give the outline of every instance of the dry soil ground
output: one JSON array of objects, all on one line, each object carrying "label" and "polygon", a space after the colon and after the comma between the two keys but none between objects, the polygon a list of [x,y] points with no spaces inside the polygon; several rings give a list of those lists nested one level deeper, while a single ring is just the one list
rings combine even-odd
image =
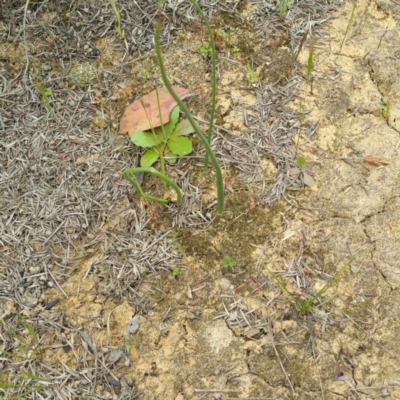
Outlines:
[{"label": "dry soil ground", "polygon": [[[204,152],[195,140],[195,152],[167,170],[185,194],[182,208],[160,206],[140,199],[118,173],[126,167],[137,165],[140,152],[116,129],[125,106],[161,83],[151,38],[157,17],[156,6],[146,1],[119,1],[125,38],[121,39],[114,30],[115,18],[109,2],[85,1],[2,1],[0,12],[0,168],[1,324],[0,391],[4,398],[45,399],[351,399],[400,398],[400,134],[400,4],[392,0],[360,0],[356,2],[296,1],[281,19],[275,1],[201,2],[215,30],[230,32],[229,38],[218,35],[218,98],[213,146],[224,171],[226,210],[220,217],[215,212],[216,193],[213,171],[202,166]],[[196,117],[207,121],[210,96],[210,61],[198,51],[208,35],[188,2],[165,2],[164,57],[171,81],[198,93],[186,101]],[[301,304],[337,276],[338,280],[303,314],[265,268],[270,268]],[[144,191],[165,196],[161,183],[145,175]],[[297,156],[305,157],[307,171],[296,168]],[[310,188],[303,185],[305,171],[315,182]],[[259,75],[252,81],[247,75],[247,63]],[[231,261],[231,266],[220,264],[223,259]]]}]

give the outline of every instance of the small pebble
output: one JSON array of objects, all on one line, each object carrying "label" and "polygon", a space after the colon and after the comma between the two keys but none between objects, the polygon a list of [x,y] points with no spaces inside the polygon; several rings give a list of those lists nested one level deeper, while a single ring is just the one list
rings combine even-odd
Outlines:
[{"label": "small pebble", "polygon": [[112,377],[108,377],[107,379],[108,383],[115,387],[119,387],[121,386],[119,382]]},{"label": "small pebble", "polygon": [[98,56],[101,54],[100,50],[96,49],[98,48],[93,48],[92,51],[93,56],[97,57]]},{"label": "small pebble", "polygon": [[64,345],[63,348],[64,352],[67,353],[71,350],[71,347],[68,345]]}]

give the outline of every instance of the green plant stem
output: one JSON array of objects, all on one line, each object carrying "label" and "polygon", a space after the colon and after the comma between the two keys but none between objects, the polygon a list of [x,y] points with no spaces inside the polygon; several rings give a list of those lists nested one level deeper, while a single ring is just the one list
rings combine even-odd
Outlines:
[{"label": "green plant stem", "polygon": [[169,92],[175,100],[191,124],[197,135],[203,144],[208,154],[215,169],[216,174],[217,196],[218,196],[217,203],[217,210],[219,214],[222,214],[224,210],[224,192],[222,174],[217,160],[206,138],[200,130],[189,110],[173,89],[167,77],[161,51],[160,40],[160,34],[162,25],[162,21],[160,19],[157,24],[155,36],[155,47],[159,65],[163,81]]},{"label": "green plant stem", "polygon": [[[166,144],[163,146],[159,146],[158,150],[159,152],[161,168],[162,174],[166,176],[165,166],[164,159],[164,152],[166,145]],[[156,86],[156,92],[159,117],[160,115],[161,128],[165,137],[167,136],[165,130],[164,124],[163,124],[161,108],[159,97],[158,89]],[[153,129],[152,128],[153,135],[155,134]],[[164,189],[166,184],[164,181]]]},{"label": "green plant stem", "polygon": [[[215,43],[213,33],[206,16],[195,0],[189,0],[196,9],[200,15],[207,28],[210,37],[211,49],[211,53],[212,69],[211,73],[212,77],[212,101],[211,106],[210,119],[208,131],[208,136],[207,138],[208,144],[211,144],[212,131],[215,113],[216,101],[216,56]],[[209,155],[210,154],[206,153],[205,160],[205,167],[208,167],[209,159]]]},{"label": "green plant stem", "polygon": [[[166,176],[165,164],[164,159],[164,152],[166,145],[162,146],[162,145],[158,147],[159,155],[160,159],[161,169],[162,174]],[[165,186],[165,181],[164,183],[164,188]]]},{"label": "green plant stem", "polygon": [[144,193],[141,187],[134,174],[138,172],[151,173],[155,175],[161,179],[165,183],[175,190],[177,194],[177,199],[176,204],[179,208],[182,203],[182,195],[180,190],[178,186],[172,181],[163,174],[158,171],[152,167],[139,167],[137,168],[133,168],[127,169],[122,173],[123,177],[135,187],[140,195],[145,198],[149,200],[155,201],[164,204],[168,204],[168,200],[149,195]]}]

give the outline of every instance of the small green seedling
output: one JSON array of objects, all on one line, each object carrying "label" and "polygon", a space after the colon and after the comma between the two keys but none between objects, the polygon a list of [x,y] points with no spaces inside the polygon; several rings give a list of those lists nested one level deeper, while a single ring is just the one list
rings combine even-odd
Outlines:
[{"label": "small green seedling", "polygon": [[222,267],[225,268],[230,268],[236,266],[237,263],[234,261],[229,257],[226,257],[220,260],[220,262]]},{"label": "small green seedling", "polygon": [[236,53],[240,52],[240,49],[236,46],[235,45],[232,49],[233,52]]},{"label": "small green seedling", "polygon": [[57,123],[59,120],[50,104],[49,99],[52,95],[52,90],[49,88],[46,89],[42,81],[41,83],[36,84],[35,87],[40,93],[44,104],[46,108]]},{"label": "small green seedling", "polygon": [[[298,300],[290,291],[282,281],[267,267],[265,267],[267,271],[271,276],[278,284],[283,291],[288,295],[298,309],[303,315],[307,314],[332,300],[332,299],[338,295],[338,287],[339,281],[344,273],[350,267],[351,269],[352,262],[360,256],[365,250],[362,250],[353,257],[331,278],[327,282],[316,294],[311,296],[307,300],[303,301]],[[320,297],[329,289],[334,286],[336,286],[336,292],[326,300],[320,302]]]},{"label": "small green seedling", "polygon": [[226,31],[223,29],[219,29],[217,30],[213,30],[213,34],[215,42],[216,45],[217,43],[220,47],[222,44],[226,44],[230,49],[231,33],[230,30]]},{"label": "small green seedling", "polygon": [[[0,319],[0,323],[10,336],[12,336],[17,343],[18,341],[18,347],[14,349],[13,353],[9,353],[5,351],[3,353],[9,356],[21,359],[21,360],[25,361],[33,358],[38,350],[38,345],[39,341],[33,326],[30,322],[22,318],[20,320],[20,324],[28,334],[28,335],[23,336],[19,334],[7,324],[4,320]],[[24,337],[27,336],[28,338]]]},{"label": "small green seedling", "polygon": [[218,29],[217,33],[219,37],[220,37],[225,39],[229,37],[229,35],[226,31],[222,29]]},{"label": "small green seedling", "polygon": [[[39,339],[36,334],[35,329],[32,323],[20,317],[16,326],[12,327],[2,319],[0,319],[0,326],[4,329],[3,336],[5,332],[14,339],[13,349],[9,351],[2,349],[3,356],[14,360],[15,364],[23,366],[27,361],[34,360],[40,350],[39,347]],[[24,398],[31,393],[37,394],[44,389],[46,385],[50,385],[51,381],[37,376],[28,371],[20,370],[21,372],[17,375],[13,373],[7,376],[3,375],[0,379],[0,392],[3,393],[0,398],[15,399]]]},{"label": "small green seedling", "polygon": [[181,268],[175,268],[173,271],[173,276],[177,276],[182,275],[185,273],[185,270]]},{"label": "small green seedling", "polygon": [[125,32],[124,31],[121,27],[121,19],[120,12],[117,7],[116,5],[116,1],[114,0],[110,0],[112,8],[114,12],[115,17],[117,22],[117,26],[115,28],[116,31],[123,40]]},{"label": "small green seedling", "polygon": [[353,24],[355,15],[355,11],[357,6],[357,0],[351,0],[353,1],[353,5],[351,14],[347,25],[346,30],[341,43],[339,52],[341,51],[344,44],[346,38]]},{"label": "small green seedling", "polygon": [[209,43],[207,42],[203,42],[203,43],[199,50],[199,53],[203,55],[207,55],[212,53],[212,49]]},{"label": "small green seedling", "polygon": [[288,7],[292,5],[293,1],[294,0],[276,0],[278,1],[279,11],[279,15],[282,19],[283,18],[286,12]]},{"label": "small green seedling", "polygon": [[382,100],[379,105],[379,107],[381,111],[383,117],[384,117],[387,121],[389,117],[390,107],[390,100],[382,99]]},{"label": "small green seedling", "polygon": [[301,176],[300,177],[304,184],[308,186],[313,186],[314,182],[313,178],[306,172],[308,168],[306,160],[303,156],[299,156],[296,160],[297,167],[290,170],[290,174],[295,177]]},{"label": "small green seedling", "polygon": [[[22,375],[9,375],[9,379],[11,379],[15,382],[21,382],[19,383],[9,383],[4,381],[0,381],[0,387],[1,391],[7,393],[3,396],[2,394],[0,398],[5,399],[19,399],[26,398],[29,394],[34,393],[33,394],[41,397],[38,393],[43,390],[49,387],[51,381],[37,376],[27,371],[22,371]],[[45,385],[39,384],[38,385],[36,381],[43,382],[47,383]]]},{"label": "small green seedling", "polygon": [[246,76],[249,81],[249,82],[253,83],[257,81],[258,79],[258,73],[256,73],[253,69],[250,64],[247,64],[246,66],[247,70],[247,74]]},{"label": "small green seedling", "polygon": [[134,133],[131,137],[131,141],[136,145],[140,147],[149,148],[141,158],[140,163],[142,167],[150,167],[160,158],[160,154],[162,154],[164,159],[171,164],[177,163],[177,156],[184,156],[190,154],[192,151],[192,141],[188,138],[184,137],[194,132],[194,129],[188,120],[184,120],[178,123],[179,113],[179,106],[175,106],[171,113],[169,122],[160,127],[156,128],[151,131],[141,132]]}]

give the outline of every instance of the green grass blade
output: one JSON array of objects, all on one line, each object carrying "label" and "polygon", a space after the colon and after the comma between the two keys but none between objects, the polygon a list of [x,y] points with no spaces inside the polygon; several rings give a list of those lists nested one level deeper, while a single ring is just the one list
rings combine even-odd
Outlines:
[{"label": "green grass blade", "polygon": [[313,66],[313,62],[314,48],[313,44],[311,44],[309,50],[309,54],[307,68],[307,80],[309,81],[310,79]]},{"label": "green grass blade", "polygon": [[[0,396],[0,398],[6,399],[9,400],[20,399],[32,393],[36,393],[45,388],[44,386],[37,386],[33,388],[25,391],[26,392],[21,393],[11,396],[5,395],[7,396]],[[22,390],[22,387],[21,388]]]},{"label": "green grass blade", "polygon": [[10,335],[17,339],[18,340],[23,344],[25,345],[27,344],[25,340],[19,335],[10,328],[4,321],[0,319],[0,322]]},{"label": "green grass blade", "polygon": [[30,379],[37,380],[44,382],[51,382],[50,380],[39,377],[27,371],[24,371],[23,374],[24,375],[28,378]]},{"label": "green grass blade", "polygon": [[[200,7],[195,0],[189,0],[196,9],[200,15],[203,21],[207,28],[210,37],[211,49],[211,53],[212,69],[211,73],[212,81],[212,87],[210,119],[209,124],[207,140],[209,145],[211,144],[212,131],[213,127],[215,113],[217,85],[216,84],[216,54],[214,36],[208,20],[206,16]],[[205,158],[205,167],[208,167],[209,159],[209,154],[207,151]]]},{"label": "green grass blade", "polygon": [[267,271],[273,278],[278,284],[281,288],[292,300],[295,304],[298,309],[301,310],[302,310],[302,303],[299,302],[287,288],[285,284],[267,267],[265,267]]},{"label": "green grass blade", "polygon": [[293,295],[287,288],[285,284],[267,267],[265,267],[267,271],[274,279],[278,284],[283,291],[288,295],[295,304],[298,309],[304,314],[314,309],[318,308],[327,303],[337,296],[337,292],[326,300],[314,306],[314,302],[319,298],[330,288],[338,283],[344,273],[349,267],[353,261],[359,257],[366,249],[359,252],[348,261],[333,277],[329,279],[327,283],[313,296],[303,303],[298,301]]},{"label": "green grass blade", "polygon": [[350,30],[354,20],[356,5],[357,7],[357,0],[354,0],[353,6],[350,18],[348,24],[346,28],[345,34],[342,40],[339,52],[341,51],[344,44],[344,42]]},{"label": "green grass blade", "polygon": [[[313,303],[325,293],[329,289],[337,284],[346,270],[347,270],[353,261],[359,257],[362,253],[367,250],[364,249],[351,258],[338,272],[336,272],[334,276],[328,280],[328,281],[315,295],[305,302],[304,307],[308,310],[316,308],[321,306],[322,304],[316,305],[318,306],[313,306]],[[337,294],[330,298],[331,301]],[[327,301],[323,302],[324,305]]]},{"label": "green grass blade", "polygon": [[28,331],[32,340],[32,344],[36,344],[38,343],[38,339],[35,332],[33,325],[29,322],[28,321],[24,321],[23,323],[25,327]]}]

